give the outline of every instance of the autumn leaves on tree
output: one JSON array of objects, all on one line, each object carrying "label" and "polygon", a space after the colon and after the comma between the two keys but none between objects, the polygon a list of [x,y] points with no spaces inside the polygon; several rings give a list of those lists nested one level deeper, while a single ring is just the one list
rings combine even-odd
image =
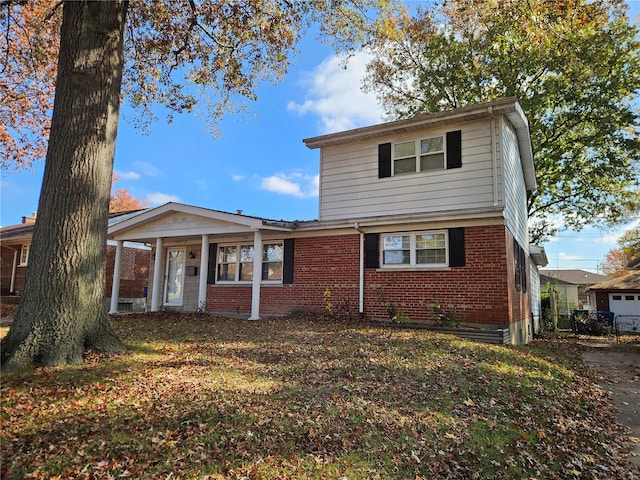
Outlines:
[{"label": "autumn leaves on tree", "polygon": [[256,100],[256,87],[263,81],[275,82],[284,76],[299,37],[312,25],[317,25],[321,36],[339,49],[355,48],[375,26],[378,18],[390,17],[394,0],[337,0],[330,2],[283,2],[276,0],[253,2],[210,2],[182,1],[126,2],[20,1],[0,0],[0,19],[7,42],[3,55],[5,62],[2,81],[7,78],[0,110],[0,137],[5,168],[28,166],[32,160],[43,156],[54,89],[55,93],[43,181],[24,291],[13,325],[1,344],[3,368],[18,368],[34,364],[51,365],[81,362],[84,350],[120,351],[123,347],[111,327],[104,303],[105,249],[112,174],[120,104],[123,97],[142,112],[143,125],[154,119],[153,108],[161,104],[171,113],[200,110],[212,126],[225,114],[243,108],[243,102]]},{"label": "autumn leaves on tree", "polygon": [[[16,368],[33,364],[50,365],[81,362],[83,350],[118,351],[123,347],[111,329],[104,303],[105,244],[120,103],[125,100],[142,112],[137,121],[145,127],[155,118],[154,110],[159,104],[171,113],[193,112],[206,118],[213,130],[223,114],[240,110],[256,98],[260,82],[276,82],[284,76],[299,39],[313,24],[321,37],[340,51],[352,51],[363,46],[375,54],[366,85],[378,95],[392,118],[437,111],[516,95],[529,118],[539,188],[529,196],[529,212],[533,220],[531,241],[542,241],[560,224],[570,228],[621,223],[639,211],[640,201],[637,185],[640,151],[638,112],[633,106],[640,83],[640,51],[636,28],[629,22],[623,0],[586,1],[534,0],[526,2],[475,0],[449,0],[428,10],[417,8],[411,17],[399,0],[263,1],[208,1],[182,0],[85,2],[0,0],[0,22],[5,40],[0,65],[0,166],[5,169],[24,168],[47,155],[25,289],[12,329],[2,343],[2,363]],[[120,198],[120,208],[138,206]]]}]

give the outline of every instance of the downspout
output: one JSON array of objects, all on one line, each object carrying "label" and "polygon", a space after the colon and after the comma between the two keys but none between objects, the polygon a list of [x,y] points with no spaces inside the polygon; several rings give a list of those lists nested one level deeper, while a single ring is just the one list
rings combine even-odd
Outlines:
[{"label": "downspout", "polygon": [[359,308],[358,310],[360,314],[364,314],[364,246],[364,232],[360,227],[358,222],[355,222],[354,227],[360,234],[360,251],[359,274]]},{"label": "downspout", "polygon": [[498,147],[498,141],[496,137],[496,121],[492,105],[491,107],[489,105],[488,110],[491,116],[491,154],[493,181],[493,206],[497,207],[499,201],[498,194],[498,175],[497,158],[496,151]]}]

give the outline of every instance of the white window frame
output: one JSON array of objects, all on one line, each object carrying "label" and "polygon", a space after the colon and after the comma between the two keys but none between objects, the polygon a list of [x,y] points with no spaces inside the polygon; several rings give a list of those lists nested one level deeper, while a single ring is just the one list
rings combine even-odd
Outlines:
[{"label": "white window frame", "polygon": [[[250,261],[242,262],[241,253],[243,247],[251,247],[255,256],[255,250],[252,243],[241,242],[239,243],[226,243],[218,245],[216,253],[216,264],[215,268],[216,284],[227,285],[239,284],[244,285],[252,285],[254,271],[252,269],[252,278],[243,280],[240,279],[242,263],[250,263],[253,269],[253,255]],[[234,280],[225,280],[219,279],[219,268],[221,264],[220,259],[220,250],[229,247],[236,247],[236,252],[235,271]],[[271,262],[266,259],[266,249],[271,246],[276,245],[280,245],[282,250],[282,263],[284,266],[284,243],[281,239],[276,241],[267,241],[262,244],[262,260],[261,265],[263,266],[267,263],[277,263],[271,260]],[[262,284],[282,284],[283,278],[275,280],[266,280],[262,278],[263,274],[263,270],[260,272]]]},{"label": "white window frame", "polygon": [[[440,171],[446,169],[446,140],[445,135],[435,135],[435,136],[400,142],[392,143],[392,175],[397,176],[415,173]],[[422,163],[422,158],[442,154],[443,161],[442,168],[432,169],[427,169],[423,170],[421,167]],[[442,149],[437,151],[433,151],[422,153],[422,142],[429,140],[436,139],[440,137],[442,144]],[[414,159],[415,167],[415,171],[404,172],[396,173],[396,161],[405,160],[408,159]],[[396,148],[398,145],[414,143],[413,155],[396,156]]]},{"label": "white window frame", "polygon": [[27,266],[30,252],[30,244],[22,244],[21,247],[19,259],[19,266]]},{"label": "white window frame", "polygon": [[[262,262],[261,283],[273,283],[280,284],[283,282],[284,272],[284,241],[269,241],[263,243]],[[280,268],[281,274],[279,279],[272,279],[272,280],[264,278],[265,269],[265,265],[270,264],[276,264],[280,262]],[[268,248],[273,246],[280,246],[280,260],[269,260],[268,255]]]},{"label": "white window frame", "polygon": [[[381,268],[386,269],[426,268],[426,269],[449,267],[449,242],[447,230],[426,230],[428,231],[402,232],[385,233],[381,234],[380,263]],[[417,263],[417,238],[421,235],[439,235],[444,235],[445,263]],[[409,244],[410,262],[399,264],[388,264],[384,263],[385,258],[384,237],[401,236],[409,237]]]}]

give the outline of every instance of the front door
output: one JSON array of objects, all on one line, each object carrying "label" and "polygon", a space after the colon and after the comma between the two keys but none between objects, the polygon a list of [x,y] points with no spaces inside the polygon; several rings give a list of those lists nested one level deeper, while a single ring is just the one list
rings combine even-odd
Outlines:
[{"label": "front door", "polygon": [[184,287],[185,263],[185,248],[167,248],[166,268],[164,292],[164,300],[163,304],[167,306],[182,306]]}]

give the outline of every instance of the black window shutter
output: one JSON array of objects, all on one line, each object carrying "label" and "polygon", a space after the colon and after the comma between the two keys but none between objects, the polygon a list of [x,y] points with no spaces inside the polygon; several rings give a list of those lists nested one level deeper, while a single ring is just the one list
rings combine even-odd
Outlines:
[{"label": "black window shutter", "polygon": [[446,144],[447,152],[446,156],[447,162],[447,169],[457,168],[461,168],[462,164],[461,157],[461,130],[455,131],[447,132],[446,137]]},{"label": "black window shutter", "polygon": [[207,284],[215,284],[216,273],[217,253],[217,243],[210,243],[209,246],[208,269],[207,276]]},{"label": "black window shutter", "polygon": [[364,235],[365,263],[365,268],[379,268],[379,234],[371,233]]},{"label": "black window shutter", "polygon": [[378,149],[379,178],[385,178],[391,176],[391,143],[386,143],[384,144],[378,144]]},{"label": "black window shutter", "polygon": [[517,241],[514,237],[513,242],[513,247],[514,263],[513,261],[514,269],[514,279],[515,287],[516,291],[520,291],[520,266],[519,253]]},{"label": "black window shutter", "polygon": [[465,256],[465,243],[464,228],[452,228],[448,230],[449,242],[449,267],[462,267],[466,265]]},{"label": "black window shutter", "polygon": [[283,267],[283,284],[294,284],[294,251],[295,239],[285,239],[284,242]]}]

